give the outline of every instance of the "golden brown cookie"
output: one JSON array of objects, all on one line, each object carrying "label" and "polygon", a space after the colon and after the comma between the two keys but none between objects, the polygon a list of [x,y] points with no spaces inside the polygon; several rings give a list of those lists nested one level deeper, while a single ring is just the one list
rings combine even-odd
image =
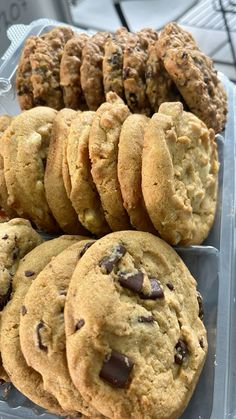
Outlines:
[{"label": "golden brown cookie", "polygon": [[85,232],[78,219],[78,217],[72,206],[71,202],[68,197],[64,185],[62,171],[63,148],[64,144],[67,139],[72,121],[78,115],[73,109],[62,109],[57,115],[53,123],[51,138],[48,150],[44,181],[46,199],[54,217],[63,231],[69,234],[82,234]]},{"label": "golden brown cookie", "polygon": [[76,34],[74,37],[67,41],[63,51],[60,67],[60,83],[62,87],[63,92],[63,96],[65,107],[77,110],[78,109],[85,110],[87,107],[85,99],[81,86],[80,75],[80,69],[82,61],[82,50],[86,43],[89,38],[87,34],[82,33],[80,34]]},{"label": "golden brown cookie", "polygon": [[[17,213],[12,209],[8,206],[7,199],[8,201],[8,195],[5,178],[4,173],[4,162],[3,157],[1,153],[1,151],[3,148],[1,145],[0,149],[0,222],[4,222],[15,217],[17,217]],[[14,118],[8,115],[1,115],[0,118],[0,144],[1,142],[1,138],[4,132],[10,125],[13,119]]]},{"label": "golden brown cookie", "polygon": [[123,99],[125,99],[124,89],[123,82],[123,55],[125,46],[129,38],[132,34],[125,28],[120,28],[115,32],[114,36],[110,37],[105,44],[104,48],[103,69],[103,81],[105,94],[113,90],[117,95]]},{"label": "golden brown cookie", "polygon": [[44,169],[49,145],[51,137],[52,124],[56,116],[56,111],[47,107],[36,107],[21,114],[15,117],[11,125],[5,132],[2,138],[4,142],[4,171],[9,197],[8,201],[18,213],[34,222],[39,228],[49,232],[53,232],[58,231],[58,227],[51,213],[46,199],[44,185]]},{"label": "golden brown cookie", "polygon": [[226,121],[227,109],[227,96],[224,88],[218,77],[212,60],[200,51],[196,44],[191,41],[188,44],[185,39],[190,37],[190,33],[183,36],[184,31],[176,25],[171,24],[164,28],[159,37],[157,51],[164,64],[165,68],[177,87],[184,99],[190,111],[200,118],[209,128],[213,128],[217,133],[223,130]]},{"label": "golden brown cookie", "polygon": [[98,193],[91,174],[91,163],[89,157],[89,136],[95,113],[91,111],[86,111],[79,114],[72,122],[67,141],[67,151],[66,149],[67,160],[70,177],[71,188],[69,197],[78,216],[80,221],[84,227],[92,233],[100,236],[109,232],[109,228],[105,218],[99,195]]},{"label": "golden brown cookie", "polygon": [[13,297],[5,308],[1,320],[1,348],[3,365],[15,387],[31,400],[35,403],[53,413],[61,415],[69,414],[69,412],[64,412],[56,399],[44,389],[41,375],[27,365],[20,348],[19,326],[20,322],[20,313],[24,313],[23,302],[25,296],[32,282],[47,264],[50,263],[51,259],[79,240],[79,236],[60,236],[62,237],[45,242],[34,249],[21,260],[16,273],[13,279]]},{"label": "golden brown cookie", "polygon": [[95,114],[90,132],[89,143],[89,153],[92,164],[92,168],[91,173],[101,199],[102,205],[105,215],[108,224],[112,231],[130,229],[130,223],[126,212],[123,205],[123,201],[120,189],[117,172],[118,146],[120,133],[122,125],[130,113],[129,110],[122,100],[114,92],[110,92],[107,96],[107,102],[101,105]]},{"label": "golden brown cookie", "polygon": [[74,383],[85,399],[106,416],[111,418],[168,419],[176,419],[180,417],[192,396],[205,361],[207,352],[207,335],[202,319],[202,312],[195,280],[177,253],[162,240],[146,232],[124,231],[109,234],[93,244],[77,264],[70,283],[65,308],[65,321],[67,340],[67,356],[69,370]]},{"label": "golden brown cookie", "polygon": [[80,71],[81,77],[81,84],[82,88],[86,101],[89,110],[96,110],[105,100],[104,90],[103,83],[103,77],[102,66],[104,54],[104,46],[106,42],[110,36],[110,34],[106,32],[98,32],[88,40],[82,51],[82,63]]},{"label": "golden brown cookie", "polygon": [[21,314],[20,325],[20,341],[23,354],[29,366],[40,373],[42,377],[44,389],[50,393],[57,399],[64,410],[84,413],[86,416],[99,417],[103,417],[85,401],[74,386],[71,380],[68,369],[66,355],[66,343],[63,312],[70,280],[78,261],[94,241],[90,240],[83,240],[74,244],[63,251],[50,262],[39,274],[30,287],[23,302],[24,310]]},{"label": "golden brown cookie", "polygon": [[122,126],[119,140],[118,163],[117,167],[118,171],[118,177],[122,195],[124,206],[129,216],[132,226],[138,230],[144,231],[155,232],[154,227],[148,215],[143,198],[141,186],[142,151],[143,147],[144,133],[146,127],[149,121],[149,118],[143,115],[134,114],[129,116],[124,122]]},{"label": "golden brown cookie", "polygon": [[64,107],[63,96],[62,90],[60,84],[60,64],[64,47],[67,41],[73,37],[73,31],[68,27],[57,27],[41,37],[37,37],[35,41],[36,45],[34,50],[30,55],[30,62],[32,69],[32,73],[31,80],[33,89],[34,105],[39,105],[48,106],[58,110]]},{"label": "golden brown cookie", "polygon": [[183,111],[183,106],[180,102],[165,103],[160,106],[158,113],[154,114],[145,131],[142,159],[142,189],[145,202],[149,215],[155,227],[163,239],[174,245],[178,244],[182,245],[201,244],[208,234],[213,223],[216,209],[218,184],[218,157],[214,131],[210,129],[194,115]]}]

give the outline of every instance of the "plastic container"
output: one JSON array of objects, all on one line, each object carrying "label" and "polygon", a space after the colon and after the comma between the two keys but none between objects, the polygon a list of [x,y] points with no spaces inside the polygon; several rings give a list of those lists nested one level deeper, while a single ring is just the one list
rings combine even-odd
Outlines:
[{"label": "plastic container", "polygon": [[[215,222],[208,238],[202,246],[192,246],[188,248],[177,248],[178,252],[183,259],[198,282],[198,288],[203,297],[205,312],[204,322],[208,332],[209,350],[206,362],[197,387],[187,409],[181,419],[210,419],[236,418],[236,283],[235,279],[236,271],[235,243],[236,235],[236,172],[235,168],[236,150],[236,118],[234,114],[236,107],[236,90],[234,86],[222,73],[220,77],[227,91],[229,107],[228,120],[225,131],[222,135],[217,136],[218,147],[220,162],[218,207]],[[41,19],[28,26],[18,25],[11,27],[8,32],[9,39],[13,42],[0,61],[0,114],[4,113],[17,114],[20,110],[17,102],[15,90],[15,71],[24,41],[28,36],[40,34],[62,23],[45,19]],[[42,415],[45,419],[51,419],[56,417],[46,413],[40,408],[34,405],[9,384],[5,384],[0,387],[0,418],[34,418]]]}]

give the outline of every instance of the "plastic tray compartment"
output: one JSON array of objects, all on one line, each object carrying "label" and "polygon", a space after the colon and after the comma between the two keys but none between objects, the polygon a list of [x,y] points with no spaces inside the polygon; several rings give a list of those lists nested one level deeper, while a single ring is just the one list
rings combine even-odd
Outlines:
[{"label": "plastic tray compartment", "polygon": [[[221,79],[227,91],[229,104],[228,122],[225,131],[217,139],[220,162],[218,207],[214,225],[204,245],[176,249],[197,281],[199,290],[203,297],[205,314],[204,319],[208,334],[209,349],[205,365],[196,389],[187,409],[181,419],[210,419],[236,418],[236,302],[236,283],[235,279],[236,269],[235,245],[236,229],[235,199],[236,195],[236,172],[235,168],[236,150],[235,142],[236,136],[236,119],[234,113],[236,106],[236,91],[234,86],[224,75],[220,74]],[[16,97],[15,86],[15,74],[18,61],[25,39],[29,36],[41,34],[62,23],[46,19],[40,19],[27,26],[21,25],[15,25],[9,29],[8,35],[12,43],[0,61],[0,114],[9,113],[13,115],[20,112]],[[32,403],[20,393],[10,384],[0,385],[0,418],[30,418],[43,417],[47,419],[52,419],[56,417],[47,413]],[[80,31],[77,27],[72,29]]]}]

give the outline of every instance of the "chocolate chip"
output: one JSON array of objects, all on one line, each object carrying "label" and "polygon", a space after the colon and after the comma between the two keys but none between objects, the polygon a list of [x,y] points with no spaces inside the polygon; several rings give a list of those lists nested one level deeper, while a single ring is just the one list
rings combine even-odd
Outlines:
[{"label": "chocolate chip", "polygon": [[153,277],[149,277],[151,288],[151,293],[149,294],[144,294],[142,291],[140,294],[140,298],[145,299],[151,299],[153,300],[160,299],[164,298],[164,293],[157,279]]},{"label": "chocolate chip", "polygon": [[89,242],[84,245],[79,254],[79,258],[80,258],[84,255],[87,250],[94,242],[93,240],[93,242]]},{"label": "chocolate chip", "polygon": [[202,337],[199,341],[199,343],[202,349],[204,349],[204,341]]},{"label": "chocolate chip", "polygon": [[119,272],[118,275],[118,280],[121,286],[130,290],[134,292],[138,293],[141,291],[143,283],[143,278],[144,276],[142,272],[133,273],[131,272]]},{"label": "chocolate chip", "polygon": [[34,271],[28,270],[24,272],[24,273],[26,277],[30,277],[34,275],[36,273]]},{"label": "chocolate chip", "polygon": [[22,316],[26,315],[27,314],[27,310],[25,306],[23,305],[21,308],[21,312]]},{"label": "chocolate chip", "polygon": [[1,295],[0,293],[0,310],[4,310],[3,309],[6,305],[10,299],[11,294],[12,290],[12,285],[10,282],[9,287],[6,293],[7,294]]},{"label": "chocolate chip", "polygon": [[118,263],[124,255],[126,252],[126,250],[124,246],[120,244],[114,246],[110,254],[111,255],[106,256],[100,260],[99,265],[102,269],[102,272],[107,274],[111,273],[113,269]]},{"label": "chocolate chip", "polygon": [[125,387],[128,380],[129,376],[134,364],[127,356],[113,350],[112,352],[105,357],[102,368],[100,372],[99,376],[105,380],[114,387],[121,388]]},{"label": "chocolate chip", "polygon": [[153,323],[154,321],[154,317],[152,315],[148,316],[144,317],[146,316],[139,316],[138,318],[138,322],[141,323]]},{"label": "chocolate chip", "polygon": [[174,290],[174,287],[172,283],[170,282],[169,282],[166,284],[167,286],[171,291]]},{"label": "chocolate chip", "polygon": [[75,327],[75,331],[77,331],[81,329],[84,325],[85,324],[85,320],[84,319],[80,319],[77,323]]},{"label": "chocolate chip", "polygon": [[42,339],[41,337],[40,330],[45,327],[44,322],[43,320],[39,320],[41,321],[37,324],[36,329],[36,333],[38,345],[39,349],[46,351],[47,351],[47,346],[42,343]]},{"label": "chocolate chip", "polygon": [[184,340],[180,339],[179,339],[175,347],[175,353],[174,360],[175,358],[175,363],[179,365],[183,365],[182,364],[187,356],[189,352],[188,349],[187,344]]},{"label": "chocolate chip", "polygon": [[12,257],[13,255],[13,260],[16,260],[19,254],[19,248],[17,247],[16,246],[13,250]]},{"label": "chocolate chip", "polygon": [[202,320],[204,316],[203,301],[202,297],[200,293],[201,292],[197,292],[197,298],[199,306],[199,314],[198,314],[200,319]]},{"label": "chocolate chip", "polygon": [[9,234],[5,234],[2,238],[3,240],[7,240],[9,236],[7,235]]}]

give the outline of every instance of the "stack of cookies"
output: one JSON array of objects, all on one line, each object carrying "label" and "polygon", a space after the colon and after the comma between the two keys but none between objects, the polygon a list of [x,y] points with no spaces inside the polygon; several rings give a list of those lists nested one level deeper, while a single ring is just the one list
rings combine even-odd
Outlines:
[{"label": "stack of cookies", "polygon": [[120,28],[113,34],[105,32],[99,32],[90,37],[86,34],[76,34],[68,27],[58,27],[45,34],[28,38],[25,44],[19,63],[16,80],[17,93],[22,110],[26,110],[39,105],[48,106],[59,110],[65,107],[75,109],[96,111],[105,100],[105,94],[112,91],[122,98],[133,113],[140,113],[149,116],[158,111],[160,104],[169,101],[181,101],[185,107],[201,119],[209,128],[213,128],[217,132],[222,131],[225,125],[227,109],[226,94],[214,68],[212,60],[201,52],[192,36],[175,23],[170,23],[164,27],[160,34],[151,29],[144,29],[136,33],[130,33],[124,28]]},{"label": "stack of cookies", "polygon": [[[148,418],[169,419],[178,418],[186,407],[195,388],[207,354],[207,342],[206,331],[202,322],[203,314],[202,299],[196,288],[196,282],[176,252],[165,242],[149,233],[129,231],[112,233],[96,241],[81,236],[62,236],[39,245],[28,253],[19,263],[12,282],[13,293],[1,316],[1,337],[0,344],[3,367],[13,384],[26,396],[37,404],[58,415],[86,416],[92,418],[103,417],[120,419],[137,418]],[[10,222],[1,225],[8,231]]]},{"label": "stack of cookies", "polygon": [[[36,107],[15,117],[1,138],[4,168],[0,173],[1,180],[0,185],[0,205],[33,222],[39,229],[52,233],[63,231],[69,234],[92,234],[100,237],[111,231],[129,230],[133,228],[140,231],[147,231],[159,235],[171,244],[200,244],[206,238],[213,223],[217,203],[218,171],[218,159],[214,131],[210,129],[194,115],[183,110],[183,105],[179,102],[164,102],[151,119],[143,115],[130,113],[129,108],[113,91],[107,94],[107,100],[95,111],[76,111],[69,109],[56,110],[46,107]],[[2,190],[6,197],[1,201]]]}]

